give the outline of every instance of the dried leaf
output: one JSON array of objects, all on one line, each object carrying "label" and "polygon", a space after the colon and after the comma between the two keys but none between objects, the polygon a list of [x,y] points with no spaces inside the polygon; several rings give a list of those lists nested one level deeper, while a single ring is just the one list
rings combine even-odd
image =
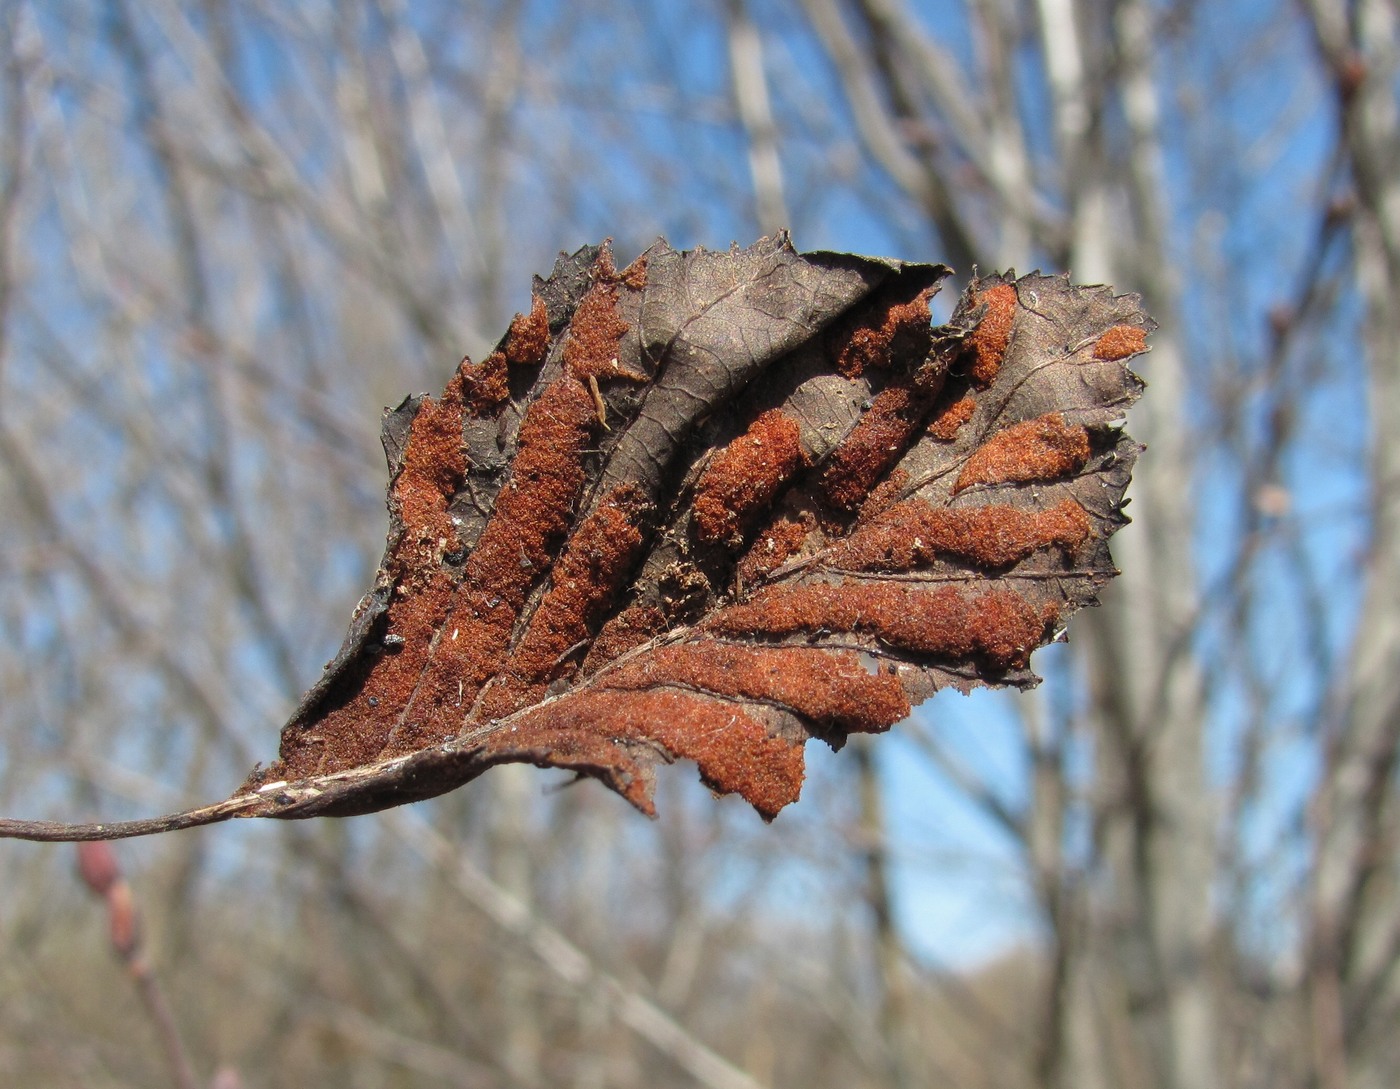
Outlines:
[{"label": "dried leaf", "polygon": [[740,794],[768,819],[799,795],[808,738],[840,746],[851,732],[883,732],[938,688],[1034,684],[1028,661],[1115,573],[1108,550],[1138,447],[1118,426],[1142,385],[1125,365],[1153,326],[1134,298],[1044,275],[982,277],[968,287],[948,325],[931,329],[929,303],[947,268],[834,253],[797,253],[783,235],[742,250],[677,252],[661,241],[619,273],[606,243],[562,258],[485,362],[461,365],[440,398],[412,397],[385,415],[383,437],[390,468],[388,548],[373,587],[356,609],[345,644],[283,729],[279,760],[254,772],[229,802],[156,821],[86,827],[93,836],[131,834],[243,816],[353,815],[442,794],[502,762],[525,762],[596,777],[650,814],[656,765],[689,758],[713,791]]}]

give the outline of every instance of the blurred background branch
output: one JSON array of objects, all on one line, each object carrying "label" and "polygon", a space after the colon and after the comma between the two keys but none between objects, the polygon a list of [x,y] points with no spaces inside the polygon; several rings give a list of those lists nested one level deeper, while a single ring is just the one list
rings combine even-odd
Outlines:
[{"label": "blurred background branch", "polygon": [[[335,649],[378,555],[385,526],[378,414],[409,392],[438,389],[463,352],[481,357],[560,251],[611,235],[624,262],[662,233],[678,246],[719,246],[789,225],[798,245],[950,262],[959,271],[1039,267],[1140,292],[1162,327],[1142,368],[1151,385],[1130,426],[1147,443],[1105,605],[1034,662],[1047,684],[1024,697],[942,695],[853,760],[813,753],[805,799],[770,828],[675,773],[662,784],[662,821],[648,825],[596,788],[513,768],[407,814],[304,827],[226,827],[123,847],[123,865],[142,886],[149,947],[195,1070],[235,1069],[251,1085],[693,1085],[1381,1089],[1400,1081],[1400,872],[1400,417],[1400,17],[1392,0],[1204,5],[1181,0],[678,0],[465,0],[0,2],[0,812],[68,817],[141,815],[228,793]],[[100,944],[60,851],[0,845],[0,1082],[144,1087],[169,1077],[160,1048],[142,1048],[137,1016],[90,985]]]}]

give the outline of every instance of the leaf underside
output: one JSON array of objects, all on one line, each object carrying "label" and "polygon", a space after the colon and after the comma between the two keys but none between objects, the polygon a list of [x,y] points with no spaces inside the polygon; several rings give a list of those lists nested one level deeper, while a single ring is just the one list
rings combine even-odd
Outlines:
[{"label": "leaf underside", "polygon": [[782,234],[742,250],[677,252],[661,240],[620,272],[606,243],[563,256],[484,363],[462,363],[441,397],[412,396],[384,416],[390,526],[384,559],[338,653],[282,730],[279,759],[253,773],[228,802],[151,821],[85,826],[0,821],[0,834],[101,839],[248,816],[301,817],[365,813],[446,793],[501,762],[565,768],[600,780],[650,814],[656,765],[688,758],[714,792],[740,794],[769,820],[799,795],[808,738],[840,746],[851,732],[883,732],[938,689],[1034,684],[1028,661],[1115,574],[1108,548],[1139,446],[1118,427],[1142,386],[1125,361],[1144,350],[1152,324],[1135,297],[1039,274],[974,278],[945,326],[931,327],[929,304],[948,268],[827,252],[799,254]]}]

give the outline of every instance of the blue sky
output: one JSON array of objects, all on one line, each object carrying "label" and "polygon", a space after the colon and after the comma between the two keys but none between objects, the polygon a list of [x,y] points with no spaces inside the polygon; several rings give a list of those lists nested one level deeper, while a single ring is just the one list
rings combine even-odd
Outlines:
[{"label": "blue sky", "polygon": [[[1355,312],[1342,306],[1325,342],[1298,343],[1275,380],[1262,374],[1270,308],[1290,297],[1307,270],[1312,223],[1307,222],[1334,133],[1324,89],[1311,78],[1309,45],[1284,5],[1252,2],[1194,6],[1187,31],[1164,44],[1158,74],[1164,110],[1173,251],[1180,268],[1195,415],[1182,423],[1205,434],[1193,543],[1204,587],[1217,587],[1240,544],[1242,466],[1281,387],[1296,416],[1296,433],[1276,480],[1291,496],[1280,539],[1297,541],[1296,554],[1272,542],[1251,575],[1258,598],[1241,647],[1216,611],[1204,626],[1199,651],[1211,663],[1246,656],[1272,684],[1267,714],[1281,727],[1269,757],[1269,787],[1249,816],[1244,846],[1263,855],[1286,831],[1316,763],[1308,729],[1323,693],[1301,600],[1304,576],[1329,589],[1321,641],[1337,655],[1344,649],[1358,600],[1357,558],[1365,533],[1365,375],[1338,365],[1355,341]],[[709,6],[637,4],[639,31],[599,24],[574,44],[579,65],[545,75],[520,104],[514,121],[537,138],[521,142],[510,165],[508,283],[501,323],[527,298],[530,273],[547,272],[555,252],[613,234],[624,261],[659,233],[679,246],[752,240],[752,215],[715,196],[747,184],[746,143],[728,108],[727,44]],[[962,965],[988,957],[1035,932],[1014,846],[895,730],[875,749],[887,785],[902,924],[914,949],[940,964]],[[772,72],[786,80],[776,98],[780,120],[806,133],[829,132],[855,156],[850,177],[828,177],[828,149],[785,144],[782,155],[797,245],[937,261],[936,240],[888,179],[860,159],[834,75],[786,5],[758,4]],[[944,693],[919,710],[918,717],[1014,806],[1026,797],[1024,750],[1010,700],[1034,697]],[[307,92],[283,63],[273,36],[244,52],[243,84],[311,176],[333,169],[294,112],[279,114],[278,103]],[[35,231],[33,258],[52,287],[47,317],[72,344],[103,336],[105,315],[53,257],[67,245],[52,217]],[[1209,710],[1212,769],[1223,783],[1230,778],[1251,705],[1242,684],[1224,675]],[[929,29],[959,57],[973,51],[959,4],[939,2],[920,7]],[[142,349],[152,387],[180,384],[181,372],[158,339]],[[166,540],[159,504],[130,506],[149,521],[148,576],[157,577]],[[576,208],[547,208],[559,172],[588,173]],[[360,553],[342,548],[317,585],[362,585],[369,577],[348,575]],[[1232,383],[1243,391],[1244,411],[1227,419],[1216,417],[1211,393]],[[96,430],[73,434],[99,458],[119,456],[121,437]],[[326,644],[306,655],[311,678],[339,640],[345,618],[336,614],[324,626]],[[1026,112],[1042,113],[1038,64],[1029,48],[1024,58]],[[492,62],[482,38],[467,38],[461,55],[441,58],[467,68]],[[413,13],[431,48],[433,23],[451,8],[418,4]],[[670,162],[666,200],[656,200],[657,179],[643,173],[659,154]],[[817,779],[843,759],[813,745],[808,753]],[[266,656],[251,646],[237,667],[249,675],[266,671]],[[48,381],[41,368],[6,375],[12,394],[24,394],[28,377]],[[109,501],[101,473],[83,476],[94,507]],[[382,525],[364,527],[364,547],[378,551]],[[1322,255],[1330,269],[1347,256],[1339,243]],[[61,43],[66,25],[55,17],[45,28]],[[378,508],[378,479],[369,482],[367,507]],[[536,5],[544,35],[553,4]],[[455,360],[442,360],[434,372],[444,379]],[[1037,656],[1040,671],[1063,647]],[[1268,911],[1270,890],[1261,888],[1259,912]],[[42,647],[53,632],[34,632],[34,646]],[[150,168],[133,152],[133,172]]]}]

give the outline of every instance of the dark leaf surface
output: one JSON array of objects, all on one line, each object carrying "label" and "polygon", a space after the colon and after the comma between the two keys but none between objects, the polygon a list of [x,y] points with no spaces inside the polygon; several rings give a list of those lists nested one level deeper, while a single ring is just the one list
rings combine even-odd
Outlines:
[{"label": "dark leaf surface", "polygon": [[1142,385],[1126,366],[1152,329],[1136,298],[1039,274],[983,277],[969,285],[947,325],[931,328],[929,304],[947,268],[834,253],[797,253],[783,235],[742,250],[677,252],[661,241],[620,272],[606,244],[562,257],[486,361],[460,366],[440,397],[414,396],[386,414],[390,525],[385,557],[338,654],[283,728],[278,760],[254,772],[229,802],[159,820],[107,826],[0,825],[0,832],[46,838],[136,834],[242,816],[298,817],[363,813],[448,792],[501,762],[525,762],[595,776],[649,814],[657,765],[690,759],[713,791],[740,794],[768,819],[799,795],[808,738],[840,746],[851,732],[883,732],[939,688],[1033,684],[1028,660],[1115,574],[1108,549],[1138,446],[1118,428]]}]

